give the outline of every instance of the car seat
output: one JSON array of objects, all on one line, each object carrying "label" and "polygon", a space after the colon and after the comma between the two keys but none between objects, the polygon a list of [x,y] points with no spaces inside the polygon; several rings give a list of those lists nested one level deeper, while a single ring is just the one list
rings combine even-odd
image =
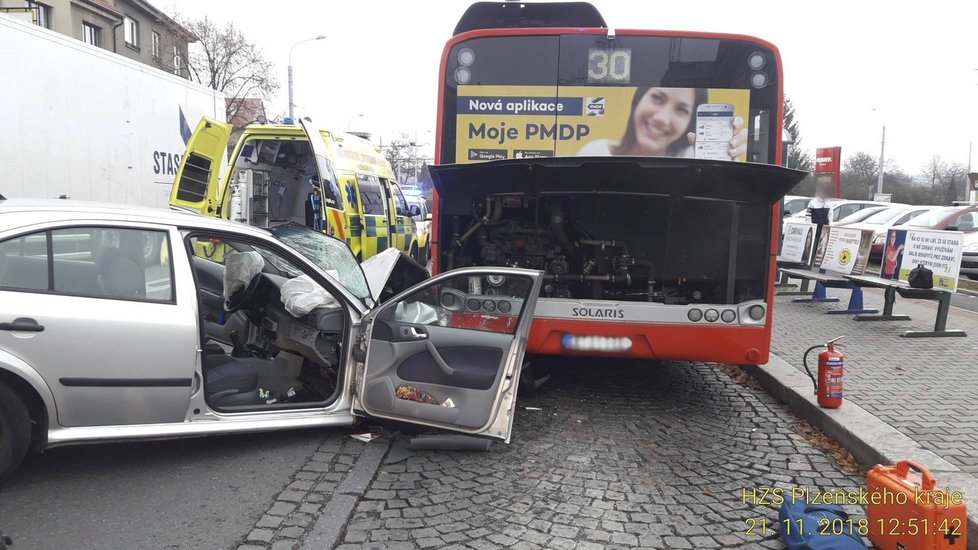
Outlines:
[{"label": "car seat", "polygon": [[139,264],[131,259],[124,257],[121,251],[116,247],[103,246],[98,249],[95,255],[95,264],[97,275],[97,281],[100,292],[106,296],[117,297],[127,297],[146,298],[145,272]]}]

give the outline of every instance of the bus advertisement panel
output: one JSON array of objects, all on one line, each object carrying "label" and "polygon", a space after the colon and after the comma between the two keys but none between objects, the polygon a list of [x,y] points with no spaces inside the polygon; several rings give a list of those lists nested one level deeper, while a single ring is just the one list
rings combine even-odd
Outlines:
[{"label": "bus advertisement panel", "polygon": [[[601,156],[618,155],[661,156],[746,161],[746,150],[742,147],[731,156],[730,142],[736,138],[746,142],[746,120],[749,109],[750,90],[589,86],[579,87],[510,86],[458,86],[455,159],[459,162],[473,162],[511,158],[532,158],[556,156]],[[642,106],[673,101],[683,103],[690,102],[676,108],[688,111],[689,122],[678,131],[678,137],[660,151],[643,145],[638,136]]]},{"label": "bus advertisement panel", "polygon": [[[517,12],[503,3],[480,2],[469,9],[443,52],[435,164],[430,169],[436,191],[432,227],[432,267],[435,272],[468,265],[506,265],[538,269],[546,274],[527,347],[530,353],[608,355],[763,364],[769,357],[774,271],[780,225],[777,214],[781,198],[806,174],[780,167],[782,119],[780,59],[774,46],[751,37],[697,33],[619,30],[609,31],[601,20],[573,21],[566,3],[530,4]],[[451,300],[491,325],[494,312],[486,309],[484,296],[507,292],[505,280],[493,280]]]}]

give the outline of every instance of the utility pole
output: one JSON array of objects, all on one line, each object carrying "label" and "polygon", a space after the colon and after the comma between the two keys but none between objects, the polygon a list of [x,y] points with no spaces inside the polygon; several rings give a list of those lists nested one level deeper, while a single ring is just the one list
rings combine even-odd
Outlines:
[{"label": "utility pole", "polygon": [[885,159],[884,155],[885,149],[885,124],[882,128],[881,149],[879,164],[879,172],[878,179],[877,194],[882,194],[884,175],[884,165]]},{"label": "utility pole", "polygon": [[[978,190],[972,190],[971,185],[970,176],[966,176],[966,191],[964,196],[970,203],[974,203],[978,198]],[[971,174],[973,141],[969,141],[968,167],[967,174]]]}]

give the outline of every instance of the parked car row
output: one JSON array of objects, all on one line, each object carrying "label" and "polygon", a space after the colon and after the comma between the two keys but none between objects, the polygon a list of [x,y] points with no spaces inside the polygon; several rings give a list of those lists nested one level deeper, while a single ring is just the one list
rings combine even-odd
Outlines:
[{"label": "parked car row", "polygon": [[[883,203],[871,201],[835,200],[830,202],[830,223],[834,226],[844,226],[862,230],[870,229],[875,231],[870,258],[877,261],[882,257],[887,232],[891,229],[922,229],[960,231],[965,234],[961,269],[960,273],[972,279],[978,280],[978,205],[936,206],[910,205],[895,203]],[[784,223],[811,223],[807,205],[812,197],[786,196],[784,202]]]}]

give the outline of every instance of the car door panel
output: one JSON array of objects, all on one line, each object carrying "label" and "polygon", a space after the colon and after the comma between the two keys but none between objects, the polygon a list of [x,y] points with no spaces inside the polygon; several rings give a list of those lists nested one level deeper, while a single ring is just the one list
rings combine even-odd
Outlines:
[{"label": "car door panel", "polygon": [[[171,265],[140,267],[131,258],[140,252],[132,249],[142,228],[100,226],[58,228],[37,235],[50,235],[49,245],[55,267],[50,281],[45,274],[43,289],[0,290],[4,320],[30,319],[44,329],[36,332],[0,331],[0,347],[41,373],[57,404],[57,424],[66,427],[178,422],[185,419],[193,382],[198,340],[195,313],[187,296],[193,285],[179,284],[190,276],[185,258],[177,254]],[[112,294],[129,288],[125,280],[113,278],[127,272],[129,283],[138,284],[138,294]],[[154,226],[144,228],[171,240],[175,231]],[[87,278],[98,278],[93,282],[81,284]],[[91,272],[93,262],[100,273]],[[14,283],[5,279],[4,283],[12,288]]]},{"label": "car door panel", "polygon": [[[539,272],[505,268],[466,268],[439,275],[385,302],[379,310],[368,315],[367,354],[359,382],[362,389],[357,409],[371,415],[508,440],[519,372],[535,301],[542,280]],[[493,299],[505,298],[519,305],[506,313],[484,313],[477,324],[468,319],[475,313],[462,311],[467,300],[466,289],[482,296],[479,285],[472,285],[471,280],[488,274],[512,280],[522,278],[524,283],[507,295],[505,290],[494,289]]]},{"label": "car door panel", "polygon": [[58,423],[64,427],[175,422],[184,420],[189,397],[196,354],[197,338],[191,309],[172,304],[159,304],[95,298],[14,292],[0,292],[6,315],[12,318],[29,316],[45,327],[28,341],[15,332],[0,333],[0,345],[44,373],[45,379],[57,403]]}]

